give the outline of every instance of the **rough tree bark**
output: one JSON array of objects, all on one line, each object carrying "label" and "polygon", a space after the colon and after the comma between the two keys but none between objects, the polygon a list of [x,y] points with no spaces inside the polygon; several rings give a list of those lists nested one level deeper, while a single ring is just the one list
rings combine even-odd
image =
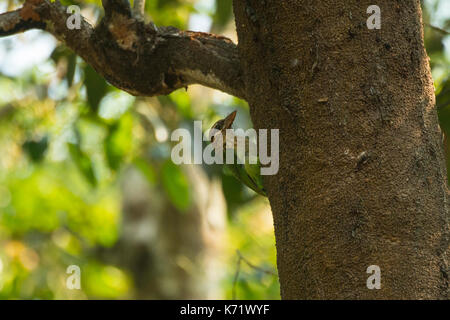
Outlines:
[{"label": "rough tree bark", "polygon": [[[252,118],[257,128],[280,128],[280,169],[278,175],[268,177],[265,181],[274,217],[278,263],[282,297],[286,299],[300,298],[413,299],[448,299],[448,213],[446,205],[446,176],[436,111],[434,107],[434,91],[424,44],[419,1],[402,1],[382,0],[376,1],[382,12],[382,30],[368,30],[366,9],[374,1],[306,1],[286,0],[282,1],[236,0],[234,4],[240,52]],[[366,287],[367,269],[371,264],[381,267],[381,290],[370,290]]]},{"label": "rough tree bark", "polygon": [[[171,28],[156,28],[133,16],[126,0],[103,0],[106,16],[95,29],[83,20],[82,30],[71,31],[64,26],[68,16],[62,5],[44,0],[28,0],[22,9],[0,15],[0,37],[35,28],[46,30],[65,43],[88,62],[113,85],[136,95],[166,94],[178,88],[197,83],[224,91],[247,100],[251,107],[251,114],[256,128],[280,129],[280,169],[277,175],[265,179],[274,219],[281,290],[283,299],[352,298],[367,299],[447,299],[449,292],[448,265],[449,239],[446,176],[428,60],[424,47],[419,0],[377,0],[382,14],[381,30],[368,30],[366,8],[374,3],[364,0],[282,0],[234,0],[234,6],[239,43],[238,48],[228,39],[209,34],[182,31]],[[366,268],[377,264],[381,269],[381,290],[368,290]]]}]

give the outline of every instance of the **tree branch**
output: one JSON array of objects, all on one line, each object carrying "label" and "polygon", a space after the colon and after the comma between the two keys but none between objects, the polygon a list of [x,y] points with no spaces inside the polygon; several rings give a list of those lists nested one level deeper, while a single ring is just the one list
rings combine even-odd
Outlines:
[{"label": "tree branch", "polygon": [[105,18],[94,28],[81,17],[81,28],[72,30],[67,27],[66,22],[70,15],[60,3],[47,0],[28,0],[20,10],[0,14],[0,36],[6,36],[32,29],[42,29],[52,34],[79,55],[111,84],[134,95],[149,96],[162,95],[193,84],[199,84],[226,92],[232,95],[245,99],[245,87],[237,47],[227,38],[206,33],[182,31],[172,27],[155,28],[153,24],[146,24],[142,21],[132,17],[127,0],[102,0],[105,10]]},{"label": "tree branch", "polygon": [[2,37],[11,35],[25,31],[31,29],[41,29],[45,28],[45,24],[41,22],[37,21],[30,20],[24,21],[20,15],[20,10],[17,10],[9,12],[0,15],[0,36]]},{"label": "tree branch", "polygon": [[446,30],[439,27],[433,25],[429,23],[426,23],[424,24],[434,30],[447,35],[450,35],[450,32]]},{"label": "tree branch", "polygon": [[145,0],[134,0],[133,9],[133,14],[136,19],[140,20],[144,20],[145,6]]}]

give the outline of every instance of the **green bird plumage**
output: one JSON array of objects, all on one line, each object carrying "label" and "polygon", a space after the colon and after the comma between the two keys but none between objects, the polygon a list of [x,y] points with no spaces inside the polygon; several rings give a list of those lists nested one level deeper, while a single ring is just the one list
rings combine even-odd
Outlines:
[{"label": "green bird plumage", "polygon": [[[238,163],[238,158],[235,141],[232,143],[234,150],[234,159],[233,164],[224,164],[224,171],[232,174],[233,176],[255,192],[263,196],[267,196],[262,182],[262,178],[260,174],[260,163],[258,158],[256,164],[252,164],[245,160],[243,164]],[[237,113],[236,110],[225,118],[218,121],[211,128],[210,140],[213,142],[217,134],[221,133],[223,138],[223,147],[224,159],[226,159],[226,148],[231,146],[227,145],[226,130],[231,128]]]}]

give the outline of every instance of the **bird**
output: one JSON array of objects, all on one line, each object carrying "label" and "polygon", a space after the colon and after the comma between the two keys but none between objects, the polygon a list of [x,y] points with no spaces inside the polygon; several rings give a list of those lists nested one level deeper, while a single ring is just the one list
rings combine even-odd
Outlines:
[{"label": "bird", "polygon": [[223,119],[218,120],[211,128],[209,136],[211,143],[217,142],[216,140],[218,135],[221,134],[223,145],[221,146],[223,154],[223,159],[226,159],[226,149],[233,148],[234,150],[234,159],[233,164],[224,164],[224,173],[231,173],[235,178],[254,191],[262,196],[267,197],[266,190],[265,190],[260,172],[260,164],[259,159],[256,160],[256,164],[252,164],[247,161],[248,157],[245,157],[243,164],[237,162],[237,156],[238,158],[236,139],[234,135],[227,137],[226,129],[232,129],[232,126],[238,111],[234,111]]}]

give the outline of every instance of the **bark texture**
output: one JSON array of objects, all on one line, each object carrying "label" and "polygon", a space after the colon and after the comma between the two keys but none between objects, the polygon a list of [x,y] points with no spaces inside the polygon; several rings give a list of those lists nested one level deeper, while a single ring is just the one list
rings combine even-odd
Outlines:
[{"label": "bark texture", "polygon": [[226,92],[241,98],[245,98],[245,89],[237,49],[234,43],[227,38],[212,34],[179,30],[173,27],[156,27],[153,23],[145,24],[140,17],[133,16],[127,0],[102,0],[106,15],[95,28],[81,17],[81,29],[69,29],[66,23],[71,14],[67,14],[67,8],[59,3],[48,0],[27,0],[21,9],[0,14],[0,37],[11,35],[32,29],[41,29],[49,32],[80,56],[111,84],[134,95],[149,96],[168,94],[175,90],[194,84],[199,84]]},{"label": "bark texture", "polygon": [[[446,175],[428,59],[424,48],[420,1],[380,0],[376,3],[381,9],[381,30],[369,30],[366,25],[367,9],[373,2],[352,0],[305,1],[291,0],[235,0],[234,5],[240,52],[252,118],[256,128],[280,128],[280,169],[278,175],[268,176],[265,182],[274,216],[281,293],[283,299],[447,299],[449,293],[448,244],[449,238]],[[369,290],[365,284],[369,275],[365,271],[371,264],[381,267],[381,290]]]}]

